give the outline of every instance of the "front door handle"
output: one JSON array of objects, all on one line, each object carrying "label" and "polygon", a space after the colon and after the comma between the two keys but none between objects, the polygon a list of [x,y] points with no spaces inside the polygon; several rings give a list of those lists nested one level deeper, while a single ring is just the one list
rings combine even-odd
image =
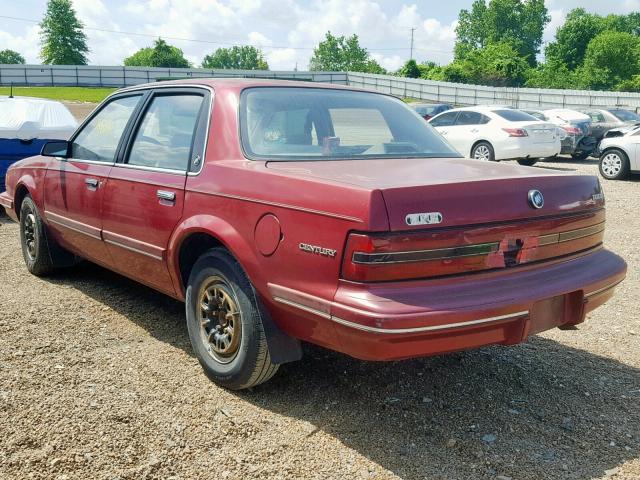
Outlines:
[{"label": "front door handle", "polygon": [[172,203],[175,202],[176,196],[175,192],[161,190],[157,190],[157,197],[161,200],[167,201]]},{"label": "front door handle", "polygon": [[91,178],[86,178],[85,181],[85,183],[89,189],[93,189],[93,190],[97,189],[99,185],[99,181],[97,179]]}]

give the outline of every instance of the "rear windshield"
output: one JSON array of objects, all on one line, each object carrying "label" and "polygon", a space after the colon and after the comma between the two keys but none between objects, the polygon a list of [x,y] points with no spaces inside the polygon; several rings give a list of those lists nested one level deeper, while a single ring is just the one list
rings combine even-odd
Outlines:
[{"label": "rear windshield", "polygon": [[514,109],[505,109],[503,110],[495,110],[492,112],[509,121],[517,122],[524,121],[534,121],[539,120],[531,115],[522,111]]},{"label": "rear windshield", "polygon": [[626,110],[611,110],[610,112],[621,121],[630,121],[640,122],[640,116],[636,114],[633,112]]},{"label": "rear windshield", "polygon": [[432,115],[436,110],[440,108],[440,105],[425,105],[421,106],[417,106],[413,108],[421,115]]},{"label": "rear windshield", "polygon": [[244,89],[241,96],[240,111],[241,140],[245,153],[249,158],[288,161],[333,159],[432,157],[461,157],[458,153],[429,125],[401,101],[388,96],[374,93],[313,88],[266,87]]}]

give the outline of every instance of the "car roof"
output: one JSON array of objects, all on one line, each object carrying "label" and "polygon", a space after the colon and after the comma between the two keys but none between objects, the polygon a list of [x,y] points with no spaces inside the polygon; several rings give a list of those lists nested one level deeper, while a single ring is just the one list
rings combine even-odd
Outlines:
[{"label": "car roof", "polygon": [[189,78],[148,83],[128,87],[118,90],[118,92],[141,89],[172,86],[203,86],[212,88],[215,90],[232,90],[236,91],[252,87],[298,87],[349,90],[352,91],[365,91],[363,92],[386,94],[366,89],[335,84],[297,80],[229,77],[225,78],[208,77],[206,78]]}]

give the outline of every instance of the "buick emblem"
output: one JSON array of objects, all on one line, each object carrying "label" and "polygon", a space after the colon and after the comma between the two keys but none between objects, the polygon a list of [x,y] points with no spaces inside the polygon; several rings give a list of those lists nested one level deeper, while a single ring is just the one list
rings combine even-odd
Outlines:
[{"label": "buick emblem", "polygon": [[530,190],[528,193],[528,199],[531,206],[536,209],[541,209],[544,205],[544,198],[542,194],[539,190]]}]

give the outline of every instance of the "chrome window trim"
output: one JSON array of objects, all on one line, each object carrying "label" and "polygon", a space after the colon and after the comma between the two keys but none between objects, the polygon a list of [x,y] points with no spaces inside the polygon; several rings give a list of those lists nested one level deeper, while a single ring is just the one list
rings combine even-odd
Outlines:
[{"label": "chrome window trim", "polygon": [[[112,96],[124,93],[146,90],[152,90],[171,88],[169,89],[184,88],[193,88],[207,90],[210,94],[209,111],[207,116],[207,120],[201,160],[201,164],[199,170],[194,172],[185,171],[181,171],[182,175],[186,173],[187,176],[197,176],[201,173],[207,158],[206,155],[209,139],[211,120],[215,98],[215,91],[211,86],[203,84],[183,83],[179,83],[175,84],[161,84],[163,85],[146,84],[124,88],[117,91],[107,97],[104,101],[105,102]],[[168,171],[163,169],[162,171]]]},{"label": "chrome window trim", "polygon": [[130,169],[156,172],[173,174],[181,176],[184,176],[188,173],[184,170],[178,170],[159,167],[153,167],[138,165],[133,165],[122,163],[115,163],[113,167],[120,167]]}]

